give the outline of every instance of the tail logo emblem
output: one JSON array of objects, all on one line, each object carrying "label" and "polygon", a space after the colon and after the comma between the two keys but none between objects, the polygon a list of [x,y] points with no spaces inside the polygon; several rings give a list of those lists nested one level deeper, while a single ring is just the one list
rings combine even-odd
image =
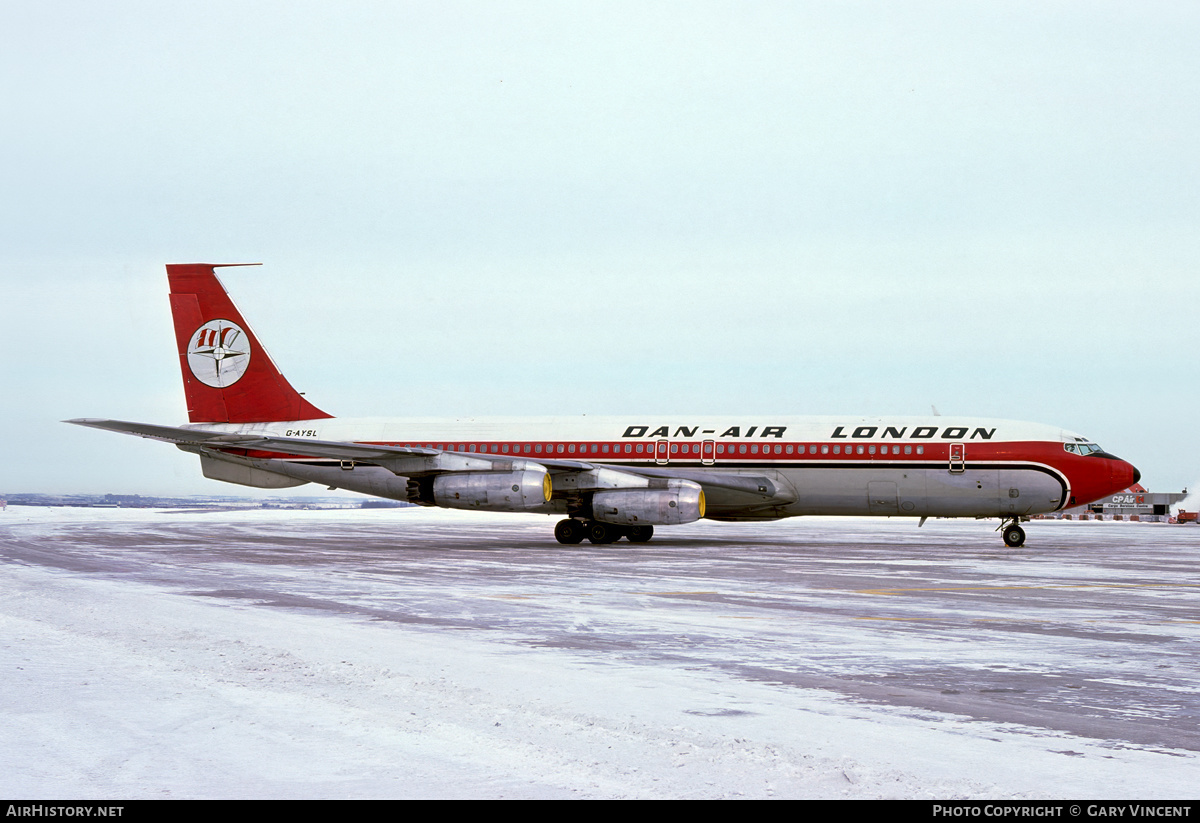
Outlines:
[{"label": "tail logo emblem", "polygon": [[250,362],[251,354],[248,338],[243,329],[232,321],[220,319],[207,322],[193,333],[187,351],[188,362],[193,375],[204,384],[216,388],[226,388],[237,382],[244,374]]}]

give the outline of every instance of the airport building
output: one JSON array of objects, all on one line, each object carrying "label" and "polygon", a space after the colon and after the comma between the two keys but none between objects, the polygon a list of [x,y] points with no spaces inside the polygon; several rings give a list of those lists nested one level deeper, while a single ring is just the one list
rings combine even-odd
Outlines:
[{"label": "airport building", "polygon": [[1064,510],[1061,517],[1073,519],[1096,519],[1100,518],[1118,520],[1167,521],[1171,518],[1178,503],[1189,495],[1186,489],[1179,493],[1149,492],[1138,484],[1129,489],[1098,500],[1086,506],[1075,507]]}]

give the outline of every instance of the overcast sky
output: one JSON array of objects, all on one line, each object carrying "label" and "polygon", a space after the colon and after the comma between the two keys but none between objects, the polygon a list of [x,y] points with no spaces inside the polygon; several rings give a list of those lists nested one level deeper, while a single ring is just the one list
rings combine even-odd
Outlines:
[{"label": "overcast sky", "polygon": [[263,268],[228,270],[222,279],[287,376],[319,406],[339,416],[585,414],[926,414],[986,416],[1047,422],[1080,432],[1138,466],[1154,491],[1200,483],[1197,419],[1200,221],[1200,5],[1157,2],[545,2],[0,2],[0,329],[2,348],[0,492],[235,493],[239,488],[201,479],[196,459],[161,444],[64,425],[59,420],[87,415],[176,425],[186,420],[166,296],[165,262],[263,262]]}]

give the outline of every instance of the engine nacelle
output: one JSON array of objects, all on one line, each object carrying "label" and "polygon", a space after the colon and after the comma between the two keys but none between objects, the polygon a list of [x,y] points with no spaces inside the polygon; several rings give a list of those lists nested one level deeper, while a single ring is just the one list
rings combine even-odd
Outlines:
[{"label": "engine nacelle", "polygon": [[623,525],[676,525],[696,521],[704,516],[705,506],[704,492],[699,485],[691,481],[676,481],[672,480],[668,488],[626,489],[599,491],[592,497],[593,519],[605,522]]},{"label": "engine nacelle", "polygon": [[439,475],[433,478],[432,489],[433,502],[438,506],[462,509],[511,512],[534,509],[547,503],[550,499],[552,490],[550,476],[543,468],[527,468],[522,470],[507,472],[455,472]]}]

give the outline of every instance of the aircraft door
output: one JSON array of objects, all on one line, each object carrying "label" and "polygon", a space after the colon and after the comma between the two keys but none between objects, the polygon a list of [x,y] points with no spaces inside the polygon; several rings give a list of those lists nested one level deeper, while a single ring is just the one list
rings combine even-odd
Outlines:
[{"label": "aircraft door", "polygon": [[669,440],[660,440],[656,442],[655,455],[655,459],[656,463],[666,465],[669,461]]},{"label": "aircraft door", "polygon": [[962,443],[951,443],[949,449],[949,471],[952,473],[961,473],[965,471],[965,445]]},{"label": "aircraft door", "polygon": [[711,440],[704,440],[701,446],[701,463],[707,465],[712,465],[715,460],[715,441]]}]

